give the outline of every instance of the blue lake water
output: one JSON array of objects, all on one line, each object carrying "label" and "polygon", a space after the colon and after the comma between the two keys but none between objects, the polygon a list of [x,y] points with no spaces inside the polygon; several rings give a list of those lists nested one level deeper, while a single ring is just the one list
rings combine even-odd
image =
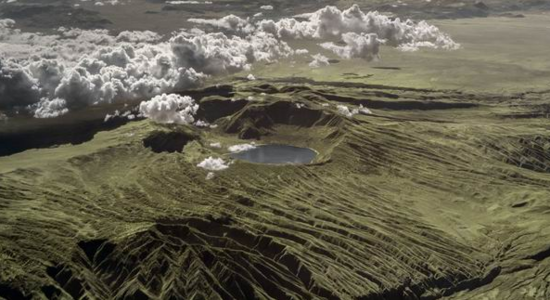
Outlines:
[{"label": "blue lake water", "polygon": [[257,163],[270,164],[306,164],[312,162],[317,154],[316,152],[311,149],[284,145],[273,144],[271,145],[262,145],[258,146],[254,149],[230,154],[233,158]]}]

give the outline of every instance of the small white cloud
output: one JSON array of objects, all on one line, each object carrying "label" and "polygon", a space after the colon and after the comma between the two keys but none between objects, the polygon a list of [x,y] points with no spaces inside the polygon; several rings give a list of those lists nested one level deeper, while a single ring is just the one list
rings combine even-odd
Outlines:
[{"label": "small white cloud", "polygon": [[213,142],[215,143],[210,143],[210,147],[215,148],[221,148],[221,143],[219,142]]},{"label": "small white cloud", "polygon": [[317,68],[330,65],[329,60],[327,57],[319,53],[320,54],[312,55],[313,61],[308,65],[312,68]]},{"label": "small white cloud", "polygon": [[241,144],[235,145],[228,147],[228,150],[233,153],[236,153],[251,150],[256,148],[257,146],[253,143],[249,144]]},{"label": "small white cloud", "polygon": [[208,157],[198,164],[197,167],[198,167],[211,171],[219,171],[227,169],[229,166],[227,165],[223,159],[219,158]]},{"label": "small white cloud", "polygon": [[367,34],[363,33],[359,34],[351,32],[342,35],[342,40],[346,45],[342,47],[331,42],[323,43],[320,46],[333,52],[342,58],[348,59],[357,58],[361,58],[370,61],[378,58],[380,45],[383,42],[378,39],[376,34]]},{"label": "small white cloud", "polygon": [[247,77],[248,80],[251,81],[255,81],[256,79],[256,78],[253,74],[249,74]]},{"label": "small white cloud", "polygon": [[259,7],[261,8],[259,9],[266,10],[272,10],[275,8],[271,5],[263,5]]},{"label": "small white cloud", "polygon": [[65,100],[57,98],[51,100],[44,98],[37,104],[37,107],[34,112],[34,118],[52,118],[60,116],[66,114],[68,111]]},{"label": "small white cloud", "polygon": [[115,118],[120,116],[120,112],[117,110],[119,109],[115,110],[116,111],[112,113],[114,114],[106,114],[104,120],[103,118],[103,122],[107,122]]},{"label": "small white cloud", "polygon": [[167,4],[176,5],[194,4],[196,5],[199,4],[213,4],[213,2],[209,1],[203,1],[205,2],[199,1],[193,1],[195,0],[187,1],[178,0],[174,1],[166,1]]},{"label": "small white cloud", "polygon": [[349,118],[353,117],[355,114],[359,113],[359,111],[358,109],[354,109],[350,110],[347,106],[343,105],[337,105],[337,109],[339,113]]},{"label": "small white cloud", "polygon": [[106,114],[105,119],[104,117],[104,122],[107,122],[116,117],[120,116],[120,112],[118,110],[114,110],[116,111],[112,114]]},{"label": "small white cloud", "polygon": [[94,5],[99,6],[104,6],[105,4],[109,4],[114,6],[117,5],[124,5],[124,3],[120,0],[105,0],[101,1],[96,1]]},{"label": "small white cloud", "polygon": [[210,180],[214,178],[215,177],[215,173],[213,172],[209,172],[206,177],[205,179],[208,180]]},{"label": "small white cloud", "polygon": [[373,113],[372,112],[371,110],[367,108],[362,105],[360,105],[358,112],[365,115],[369,115]]},{"label": "small white cloud", "polygon": [[208,127],[211,125],[207,122],[202,120],[197,120],[199,121],[196,121],[194,125],[198,127],[203,127],[201,128]]},{"label": "small white cloud", "polygon": [[140,105],[139,109],[141,114],[157,123],[191,124],[194,120],[193,115],[198,111],[198,106],[191,97],[187,96],[182,97],[182,96],[175,94],[163,94],[155,97],[148,101],[143,101]]},{"label": "small white cloud", "polygon": [[251,33],[255,30],[254,26],[250,23],[248,19],[244,19],[232,14],[231,14],[219,19],[212,19],[192,18],[188,19],[188,23],[189,22],[202,25],[207,25],[228,30],[235,31],[233,32]]}]

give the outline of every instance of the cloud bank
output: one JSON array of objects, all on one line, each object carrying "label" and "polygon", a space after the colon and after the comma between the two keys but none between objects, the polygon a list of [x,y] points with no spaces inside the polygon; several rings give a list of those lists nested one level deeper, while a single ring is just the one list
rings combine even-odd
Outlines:
[{"label": "cloud bank", "polygon": [[[358,58],[369,60],[378,58],[381,44],[396,47],[404,51],[414,51],[421,47],[445,49],[455,49],[459,46],[447,35],[423,21],[419,22],[394,20],[375,12],[364,13],[355,5],[345,11],[329,6],[312,13],[278,20],[243,19],[233,15],[211,20],[199,19],[190,19],[196,26],[216,28],[224,32],[207,32],[196,28],[185,31],[175,32],[168,38],[149,31],[126,31],[114,36],[106,30],[88,30],[60,28],[56,34],[47,35],[24,32],[14,28],[15,22],[8,19],[0,20],[0,110],[26,112],[40,118],[55,117],[66,113],[71,110],[93,105],[151,98],[163,94],[199,86],[207,77],[249,70],[255,62],[274,62],[283,57],[307,54],[305,50],[294,50],[285,42],[289,39],[309,39],[320,42],[319,46],[345,59]],[[320,56],[314,56],[314,66],[324,65],[328,60]]]},{"label": "cloud bank", "polygon": [[277,36],[298,39],[310,38],[315,39],[337,39],[348,33],[355,33],[361,35],[367,35],[371,34],[378,40],[387,45],[397,47],[429,47],[447,49],[455,49],[459,46],[446,34],[442,32],[436,27],[423,21],[416,23],[410,20],[402,21],[398,18],[392,19],[377,12],[362,12],[357,4],[344,11],[330,5],[313,13],[300,15],[294,18],[285,18],[278,21],[264,20],[257,23],[260,28]]},{"label": "cloud bank", "polygon": [[271,34],[281,39],[342,40],[346,46],[339,46],[331,42],[322,43],[322,47],[328,49],[343,58],[362,58],[370,60],[378,56],[380,45],[386,45],[398,48],[405,51],[415,51],[422,47],[429,48],[453,50],[459,47],[448,35],[442,32],[436,27],[424,21],[416,22],[409,20],[403,21],[398,18],[392,19],[377,12],[371,12],[363,13],[357,4],[346,10],[341,10],[332,6],[328,6],[315,12],[301,15],[291,18],[284,18],[277,21],[273,20],[262,20],[254,22],[249,19],[243,19],[233,15],[216,20],[194,19],[190,21],[200,24],[205,24],[242,34],[261,31]]},{"label": "cloud bank", "polygon": [[193,34],[181,32],[162,42],[162,37],[152,32],[123,32],[116,36],[112,36],[105,30],[85,30],[60,28],[58,35],[45,35],[25,33],[13,28],[14,22],[10,20],[1,20],[0,25],[0,109],[7,110],[11,109],[28,110],[37,117],[53,117],[74,109],[92,105],[139,99],[147,99],[159,94],[198,86],[209,76],[232,73],[248,69],[256,61],[272,62],[282,56],[289,56],[292,50],[283,42],[268,34],[260,32],[246,37],[230,36],[221,33]]}]

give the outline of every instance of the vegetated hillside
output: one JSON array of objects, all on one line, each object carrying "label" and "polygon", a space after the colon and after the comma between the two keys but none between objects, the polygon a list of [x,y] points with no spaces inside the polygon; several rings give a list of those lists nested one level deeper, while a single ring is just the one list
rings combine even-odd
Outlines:
[{"label": "vegetated hillside", "polygon": [[[160,126],[145,120],[131,122],[115,129],[96,133],[93,139],[82,144],[27,151],[0,158],[0,296],[9,299],[31,298],[226,299],[463,299],[548,299],[550,271],[550,202],[549,118],[540,114],[540,106],[550,104],[548,93],[527,93],[509,96],[400,88],[352,83],[317,82],[305,79],[283,78],[270,84],[235,81],[232,95],[204,93],[198,118],[217,124],[217,128],[202,129],[189,126]],[[227,158],[227,146],[253,140],[259,143],[280,143],[313,148],[320,153],[312,165],[273,166],[236,162],[210,180],[197,164],[208,156]],[[361,104],[371,109],[374,114],[346,117],[339,112],[337,104],[355,108]],[[213,142],[222,142],[223,149],[208,146]]]}]

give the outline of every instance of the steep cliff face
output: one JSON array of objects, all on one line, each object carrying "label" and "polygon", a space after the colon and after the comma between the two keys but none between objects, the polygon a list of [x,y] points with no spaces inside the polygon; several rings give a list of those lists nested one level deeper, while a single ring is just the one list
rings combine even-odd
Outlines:
[{"label": "steep cliff face", "polygon": [[[550,295],[549,222],[550,179],[549,174],[547,119],[535,113],[543,103],[550,103],[550,95],[544,93],[521,99],[515,96],[409,89],[353,83],[307,82],[293,83],[283,78],[270,87],[259,82],[234,82],[234,93],[204,97],[199,117],[219,126],[212,128],[156,125],[147,120],[132,121],[110,131],[101,131],[84,143],[48,149],[31,150],[0,158],[0,296],[9,299],[29,298],[166,299],[435,299],[439,298],[546,299]],[[226,146],[243,143],[242,138],[252,138],[259,143],[280,143],[313,148],[320,153],[311,165],[268,166],[237,161],[211,179],[197,164],[208,156],[228,159]],[[346,105],[352,111],[361,104],[372,109],[372,114],[343,115],[339,105]],[[209,146],[218,141],[223,148]]]}]

